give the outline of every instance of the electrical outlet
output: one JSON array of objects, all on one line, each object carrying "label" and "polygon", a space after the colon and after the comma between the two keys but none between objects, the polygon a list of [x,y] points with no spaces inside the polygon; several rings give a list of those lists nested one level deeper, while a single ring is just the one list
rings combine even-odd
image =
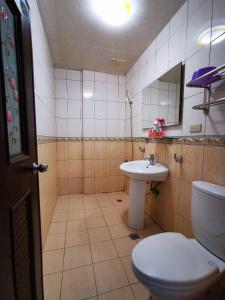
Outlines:
[{"label": "electrical outlet", "polygon": [[202,124],[191,124],[189,129],[190,133],[201,133],[202,131]]}]

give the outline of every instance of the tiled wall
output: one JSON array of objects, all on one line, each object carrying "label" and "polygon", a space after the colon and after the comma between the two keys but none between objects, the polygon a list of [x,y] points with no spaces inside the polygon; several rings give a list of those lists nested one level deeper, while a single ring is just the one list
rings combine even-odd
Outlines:
[{"label": "tiled wall", "polygon": [[[197,180],[203,180],[218,184],[225,186],[225,163],[223,158],[225,157],[225,147],[224,142],[220,144],[217,140],[216,144],[212,139],[208,141],[203,139],[198,141],[189,139],[185,139],[181,141],[169,142],[164,141],[147,143],[143,141],[139,141],[134,142],[134,159],[141,159],[150,153],[155,154],[156,162],[160,162],[167,166],[169,170],[169,176],[165,183],[163,183],[159,186],[160,196],[154,197],[150,191],[150,185],[147,183],[146,196],[146,212],[166,231],[173,231],[180,232],[188,237],[192,237],[191,220],[191,182]],[[183,164],[175,163],[173,157],[175,153],[183,156]],[[145,153],[141,153],[138,149],[139,146],[145,146]]]},{"label": "tiled wall", "polygon": [[124,144],[125,106],[125,77],[116,75],[97,72],[85,71],[80,72],[76,71],[60,69],[55,69],[56,93],[56,102],[57,134],[58,140],[57,144],[58,176],[58,182],[59,194],[107,192],[119,191],[124,189],[124,178],[119,170],[119,164],[124,160]]},{"label": "tiled wall", "polygon": [[33,55],[34,78],[35,94],[36,121],[38,140],[38,158],[39,162],[46,163],[50,166],[48,172],[39,176],[40,182],[39,181],[40,195],[41,218],[42,240],[42,244],[44,245],[54,209],[56,201],[57,193],[56,144],[55,139],[50,139],[47,144],[45,139],[40,145],[39,140],[39,136],[50,137],[55,137],[56,133],[55,110],[55,94],[54,71],[53,64],[46,37],[43,27],[37,4],[35,0],[30,0],[29,3],[31,10],[31,27],[32,33]]},{"label": "tiled wall", "polygon": [[57,137],[74,137],[79,138],[83,137],[100,138],[115,138],[124,137],[125,115],[125,76],[88,71],[81,71],[83,72],[60,69],[55,69],[56,97],[56,109],[57,131]]},{"label": "tiled wall", "polygon": [[[208,46],[199,45],[198,40],[199,35],[205,30],[213,26],[222,25],[225,23],[224,13],[225,9],[225,1],[221,0],[208,0],[202,1],[188,0],[180,9],[159,34],[134,65],[129,71],[126,78],[126,82],[130,97],[133,101],[133,136],[137,137],[141,137],[145,135],[142,130],[141,121],[142,112],[141,109],[142,104],[141,93],[142,89],[152,82],[175,65],[182,61],[185,65],[185,84],[191,80],[193,72],[199,68],[210,65],[217,66],[224,64],[225,60],[225,40],[219,43],[213,39]],[[202,123],[202,131],[198,135],[224,135],[225,131],[225,105],[216,106],[211,108],[208,116],[205,116],[201,111],[193,110],[192,105],[203,103],[203,89],[185,87],[184,92],[183,117],[183,121],[180,126],[172,127],[166,130],[166,136],[187,136],[192,135],[189,130],[191,124]],[[224,95],[225,86],[224,84],[219,88],[215,88],[211,97],[216,100]],[[126,108],[126,130],[125,135],[130,137],[130,119],[129,106],[127,103]]]},{"label": "tiled wall", "polygon": [[75,141],[71,139],[70,141],[66,140],[59,140],[57,143],[57,154],[58,176],[58,191],[60,195],[71,194],[78,194],[83,193],[87,194],[92,193],[96,193],[120,191],[124,190],[124,175],[119,171],[119,166],[124,160],[124,141],[104,139],[100,140],[89,140]]}]

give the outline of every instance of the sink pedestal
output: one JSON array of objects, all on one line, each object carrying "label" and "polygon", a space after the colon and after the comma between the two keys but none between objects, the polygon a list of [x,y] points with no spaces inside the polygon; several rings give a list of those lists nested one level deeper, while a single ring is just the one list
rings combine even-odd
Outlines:
[{"label": "sink pedestal", "polygon": [[144,217],[145,201],[146,185],[146,181],[142,181],[130,178],[129,187],[129,202],[128,219],[128,223],[131,228],[138,229],[143,229],[144,227]]}]

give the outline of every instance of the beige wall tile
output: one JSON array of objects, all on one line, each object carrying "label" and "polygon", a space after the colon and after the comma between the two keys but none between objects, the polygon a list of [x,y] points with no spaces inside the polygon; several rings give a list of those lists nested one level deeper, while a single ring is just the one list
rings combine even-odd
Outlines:
[{"label": "beige wall tile", "polygon": [[155,156],[156,150],[156,143],[146,143],[145,146],[145,157],[149,155],[150,154],[154,154]]},{"label": "beige wall tile", "polygon": [[168,144],[166,145],[165,160],[165,165],[168,167],[169,171],[169,175],[173,177],[179,178],[180,176],[180,174],[181,164],[175,162],[174,158],[174,154],[181,155],[181,144]]},{"label": "beige wall tile", "polygon": [[204,148],[204,161],[203,176],[203,180],[204,180],[217,184],[224,186],[225,186],[225,147],[215,147],[207,146],[205,147]]},{"label": "beige wall tile", "polygon": [[182,181],[181,179],[180,184],[180,190],[179,201],[178,210],[180,214],[181,215],[188,221],[190,222],[191,220],[191,205],[192,189],[192,185],[190,182]]},{"label": "beige wall tile", "polygon": [[200,180],[202,179],[203,161],[203,154],[204,148],[205,147],[201,146],[182,145],[182,148],[183,162],[181,165],[181,179],[188,181]]},{"label": "beige wall tile", "polygon": [[95,156],[95,142],[93,141],[85,141],[83,142],[84,144],[84,159],[93,159]]},{"label": "beige wall tile", "polygon": [[162,226],[163,222],[163,199],[152,197],[151,206],[151,216],[154,221],[160,226]]},{"label": "beige wall tile", "polygon": [[90,194],[95,193],[95,179],[93,178],[84,178],[84,193],[86,194]]},{"label": "beige wall tile", "polygon": [[69,178],[77,178],[75,177],[81,178],[83,175],[83,161],[81,160],[69,160],[68,164],[69,172]]},{"label": "beige wall tile", "polygon": [[110,159],[114,159],[119,158],[119,142],[117,141],[107,141],[107,146],[106,144],[107,152],[107,158]]},{"label": "beige wall tile", "polygon": [[164,164],[166,163],[166,144],[156,143],[155,150],[155,158],[156,162],[158,162]]},{"label": "beige wall tile", "polygon": [[95,160],[95,177],[101,177],[106,176],[107,172],[107,160],[105,159],[99,159]]},{"label": "beige wall tile", "polygon": [[95,141],[95,148],[94,155],[95,159],[105,159],[106,157],[106,141]]},{"label": "beige wall tile", "polygon": [[182,216],[178,214],[177,219],[177,226],[176,231],[181,233],[187,237],[188,238],[193,238],[194,236],[193,234],[191,222],[189,222]]},{"label": "beige wall tile", "polygon": [[106,177],[96,177],[95,180],[95,192],[98,193],[105,193],[107,190],[107,181]]},{"label": "beige wall tile", "polygon": [[69,159],[72,160],[78,160],[82,159],[83,155],[83,142],[81,141],[72,141],[68,143],[69,153]]},{"label": "beige wall tile", "polygon": [[133,142],[133,160],[142,160],[144,157],[144,153],[143,153],[139,150],[139,146],[144,147],[145,145],[145,143],[141,142]]},{"label": "beige wall tile", "polygon": [[162,226],[165,231],[173,232],[177,230],[177,214],[175,210],[163,208],[163,226]]},{"label": "beige wall tile", "polygon": [[68,152],[69,154],[68,150],[69,152],[68,147],[68,142],[57,142],[57,160],[68,160]]},{"label": "beige wall tile", "polygon": [[58,178],[60,179],[64,179],[68,178],[68,161],[66,160],[62,160],[64,161],[57,161]]},{"label": "beige wall tile", "polygon": [[118,176],[108,176],[107,179],[107,192],[112,192],[119,191],[119,181]]},{"label": "beige wall tile", "polygon": [[163,204],[166,209],[171,208],[171,209],[176,211],[178,208],[179,193],[180,187],[179,183],[180,183],[179,179],[171,177],[168,177],[166,181],[163,183],[162,183],[160,191],[161,195],[158,196],[162,199],[163,199]]},{"label": "beige wall tile", "polygon": [[58,195],[68,195],[69,193],[69,180],[67,179],[59,179],[57,180],[58,184]]},{"label": "beige wall tile", "polygon": [[119,175],[119,160],[117,159],[107,159],[107,176],[118,175]]},{"label": "beige wall tile", "polygon": [[118,144],[118,158],[122,159],[123,160],[124,160],[125,152],[125,145],[124,141],[119,141]]},{"label": "beige wall tile", "polygon": [[125,151],[124,155],[124,159],[129,161],[132,160],[132,142],[128,141],[127,140],[124,144],[124,153]]},{"label": "beige wall tile", "polygon": [[48,172],[41,174],[39,173],[39,180],[40,202],[41,226],[42,242],[42,246],[44,246],[51,221],[55,207],[57,198],[58,191],[57,176],[57,146],[56,142],[49,143],[43,144],[38,145],[38,156],[39,162],[47,163],[49,167]]},{"label": "beige wall tile", "polygon": [[69,178],[68,183],[69,194],[79,194],[83,193],[83,178]]},{"label": "beige wall tile", "polygon": [[85,158],[84,163],[84,177],[95,177],[95,160],[86,160]]}]

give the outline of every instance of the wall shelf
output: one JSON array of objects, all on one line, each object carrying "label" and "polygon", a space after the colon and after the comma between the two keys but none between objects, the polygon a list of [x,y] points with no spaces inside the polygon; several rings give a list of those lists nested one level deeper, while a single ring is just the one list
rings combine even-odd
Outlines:
[{"label": "wall shelf", "polygon": [[[225,103],[225,98],[218,99],[216,100],[210,101],[211,85],[211,84],[221,80],[225,79],[225,65],[221,65],[221,66],[213,70],[208,72],[201,76],[193,80],[186,84],[187,87],[203,88],[205,89],[204,98],[206,101],[202,104],[196,105],[192,107],[192,109],[197,110],[202,110],[205,115],[209,114],[209,110],[210,106],[220,105]],[[206,99],[207,96],[207,101]]]},{"label": "wall shelf", "polygon": [[186,84],[187,87],[206,88],[209,88],[210,85],[225,78],[225,65],[223,65],[219,67],[209,72],[208,72],[201,76],[193,80]]}]

